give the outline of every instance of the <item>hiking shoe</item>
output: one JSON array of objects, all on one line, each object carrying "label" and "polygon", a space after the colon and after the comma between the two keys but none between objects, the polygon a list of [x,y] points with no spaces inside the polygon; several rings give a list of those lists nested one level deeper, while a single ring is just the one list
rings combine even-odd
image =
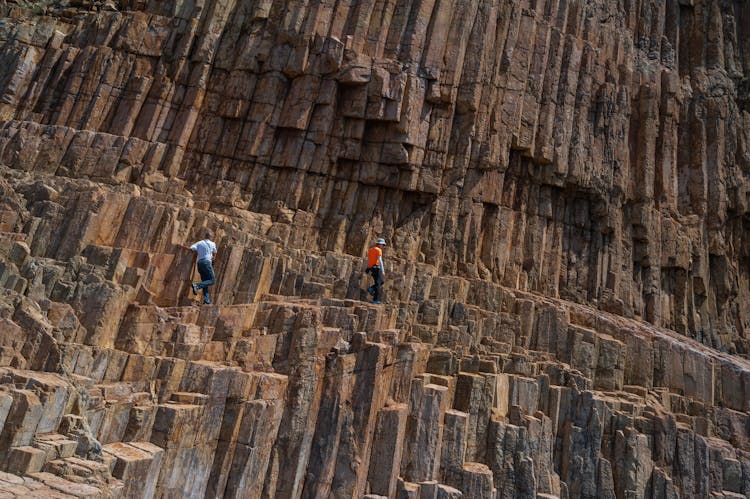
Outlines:
[{"label": "hiking shoe", "polygon": [[194,295],[197,295],[198,291],[198,285],[194,283],[190,286],[192,287],[192,291]]},{"label": "hiking shoe", "polygon": [[374,301],[371,303],[376,304],[380,304],[383,302],[379,301]]},{"label": "hiking shoe", "polygon": [[209,305],[213,303],[209,300],[211,299],[205,299],[203,302],[203,304]]},{"label": "hiking shoe", "polygon": [[372,285],[367,288],[367,292],[372,295],[374,295],[375,291]]}]

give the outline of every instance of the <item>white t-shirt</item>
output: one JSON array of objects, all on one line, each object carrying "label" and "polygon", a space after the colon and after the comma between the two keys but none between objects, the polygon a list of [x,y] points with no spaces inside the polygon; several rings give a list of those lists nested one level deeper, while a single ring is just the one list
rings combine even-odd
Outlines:
[{"label": "white t-shirt", "polygon": [[212,255],[217,253],[217,249],[215,243],[207,239],[198,242],[191,246],[190,249],[197,252],[198,260],[208,259],[212,259]]}]

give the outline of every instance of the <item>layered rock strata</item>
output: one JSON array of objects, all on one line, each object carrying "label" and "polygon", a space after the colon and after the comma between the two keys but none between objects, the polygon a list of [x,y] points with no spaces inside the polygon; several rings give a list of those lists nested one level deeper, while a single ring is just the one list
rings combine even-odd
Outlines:
[{"label": "layered rock strata", "polygon": [[[0,491],[5,495],[67,497],[344,497],[470,498],[571,497],[745,497],[750,495],[750,367],[747,336],[750,248],[746,234],[748,177],[747,38],[742,29],[750,14],[744,2],[689,1],[378,0],[332,3],[270,0],[172,2],[141,1],[0,4],[0,293]],[[193,256],[185,247],[207,227],[218,233],[216,306],[199,307],[189,291]],[[386,306],[367,305],[361,256],[374,236],[388,237]]]}]

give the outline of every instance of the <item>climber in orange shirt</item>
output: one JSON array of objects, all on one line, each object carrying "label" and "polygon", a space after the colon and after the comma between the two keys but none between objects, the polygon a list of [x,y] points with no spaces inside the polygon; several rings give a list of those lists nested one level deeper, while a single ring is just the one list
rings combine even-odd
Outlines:
[{"label": "climber in orange shirt", "polygon": [[382,248],[387,244],[383,238],[379,238],[374,246],[369,249],[367,255],[367,267],[366,272],[373,276],[374,284],[368,288],[368,292],[373,296],[373,304],[380,304],[382,286],[384,282],[385,273],[382,256],[383,253]]}]

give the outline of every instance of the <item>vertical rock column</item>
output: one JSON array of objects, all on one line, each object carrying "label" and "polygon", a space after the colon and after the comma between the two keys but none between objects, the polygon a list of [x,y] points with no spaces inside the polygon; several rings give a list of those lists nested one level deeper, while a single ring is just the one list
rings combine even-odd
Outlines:
[{"label": "vertical rock column", "polygon": [[[650,481],[653,469],[653,464],[647,436],[639,433],[635,429],[627,428],[623,431],[617,431],[615,438],[615,452],[616,460],[614,468],[614,480],[618,497],[645,497],[648,489],[652,486]],[[701,496],[708,496],[707,489],[706,494]]]},{"label": "vertical rock column", "polygon": [[523,498],[534,499],[536,492],[536,483],[533,462],[531,458],[526,428],[497,421],[491,421],[489,426],[488,439],[488,462],[493,476],[497,499],[519,499]]},{"label": "vertical rock column", "polygon": [[229,380],[232,370],[206,362],[194,362],[187,367],[180,386],[181,392],[172,394],[174,402],[159,404],[150,441],[165,449],[164,458],[157,488],[157,495],[177,494],[183,497],[204,497],[210,475],[221,428],[221,422],[229,386]]},{"label": "vertical rock column", "polygon": [[195,428],[201,428],[205,406],[200,403],[189,404],[169,402],[158,406],[151,437],[151,442],[164,449],[164,453],[162,467],[157,485],[156,494],[160,496],[178,496],[196,498],[203,496],[203,491],[196,491],[193,487],[194,469],[191,463],[198,460],[198,452],[195,446],[196,439]]},{"label": "vertical rock column", "polygon": [[407,480],[413,482],[428,481],[436,478],[439,470],[444,417],[448,406],[448,388],[441,386],[425,383],[424,379],[420,378],[414,380],[412,384],[410,405],[402,461],[402,476]]},{"label": "vertical rock column", "polygon": [[[344,427],[350,426],[353,416],[351,404],[353,372],[356,359],[354,355],[332,355],[327,360],[324,381],[321,385],[322,394],[313,435],[309,461],[303,471],[306,471],[303,483],[300,488],[302,498],[328,497],[332,495],[331,490],[336,470],[338,449]],[[313,427],[308,426],[307,431],[312,433]],[[280,482],[286,478],[280,475]],[[351,466],[356,463],[346,463]]]},{"label": "vertical rock column", "polygon": [[482,376],[477,374],[459,373],[457,380],[454,409],[467,413],[469,417],[469,428],[467,437],[466,461],[484,462],[486,454],[487,430],[490,418],[490,412],[495,402],[494,398],[496,387],[495,378]]},{"label": "vertical rock column", "polygon": [[382,406],[390,384],[390,378],[382,371],[387,350],[387,346],[377,343],[367,343],[365,347],[356,354],[356,362],[354,367],[351,404],[352,410],[352,419],[343,427],[338,449],[336,470],[331,492],[337,497],[360,497],[364,494],[368,472],[372,439],[377,411]]},{"label": "vertical rock column", "polygon": [[469,415],[463,412],[452,410],[447,410],[445,416],[445,426],[442,443],[441,452],[440,472],[443,483],[456,487],[460,487],[462,480],[462,473],[466,453],[469,428]]},{"label": "vertical rock column", "polygon": [[317,421],[323,387],[324,364],[322,356],[317,355],[319,336],[315,317],[311,314],[302,313],[296,320],[290,333],[287,361],[274,366],[277,372],[287,372],[289,378],[286,396],[286,402],[277,438],[271,456],[271,462],[267,471],[263,497],[276,498],[298,498],[302,492],[302,487],[313,441],[313,431]]},{"label": "vertical rock column", "polygon": [[238,371],[231,377],[225,410],[222,418],[221,427],[216,453],[206,494],[208,498],[221,497],[225,490],[233,462],[235,450],[238,443],[238,437],[248,401],[257,387],[258,377],[252,374]]},{"label": "vertical rock column", "polygon": [[277,434],[281,420],[287,380],[285,376],[263,372],[259,377],[256,399],[245,402],[237,436],[237,441],[224,497],[231,498],[257,498],[261,496],[264,483],[258,478],[266,475],[270,456]]},{"label": "vertical rock column", "polygon": [[391,497],[395,494],[402,456],[402,443],[405,435],[407,412],[408,408],[404,403],[383,408],[378,413],[373,441],[368,477],[368,481],[371,493]]},{"label": "vertical rock column", "polygon": [[156,489],[156,483],[159,475],[163,453],[162,449],[148,442],[119,442],[103,446],[104,454],[116,458],[112,475],[122,480],[125,485],[123,496],[128,497],[138,497],[146,499],[150,499],[154,496]]}]

